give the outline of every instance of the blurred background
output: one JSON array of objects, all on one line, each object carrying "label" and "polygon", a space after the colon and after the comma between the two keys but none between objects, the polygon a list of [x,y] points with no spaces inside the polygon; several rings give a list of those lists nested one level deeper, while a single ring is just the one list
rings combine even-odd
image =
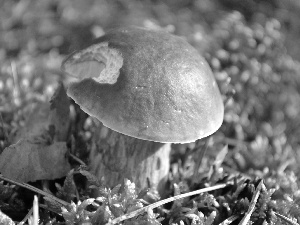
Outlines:
[{"label": "blurred background", "polygon": [[[0,5],[0,108],[2,125],[8,134],[22,126],[28,104],[39,101],[48,101],[60,81],[64,81],[65,77],[60,70],[61,62],[66,55],[89,44],[94,39],[102,35],[111,28],[133,25],[163,30],[183,37],[205,57],[211,66],[220,88],[226,105],[224,124],[214,137],[215,144],[208,147],[212,149],[219,149],[217,143],[228,144],[231,151],[226,163],[234,169],[244,171],[256,169],[260,171],[279,167],[284,170],[288,167],[299,178],[300,146],[300,50],[300,0],[292,0],[177,0],[151,1],[125,0],[1,0]],[[5,135],[3,130],[0,130],[0,145],[2,151],[5,146]]]}]

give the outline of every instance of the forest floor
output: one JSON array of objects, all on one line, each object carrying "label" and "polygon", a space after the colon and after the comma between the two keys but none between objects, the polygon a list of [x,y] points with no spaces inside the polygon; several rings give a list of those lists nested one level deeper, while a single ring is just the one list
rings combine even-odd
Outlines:
[{"label": "forest floor", "polygon": [[[265,0],[261,1],[217,0],[174,0],[156,1],[118,0],[114,1],[96,0],[75,1],[69,0],[23,0],[15,1],[5,0],[0,2],[0,170],[0,224],[113,224],[119,222],[125,224],[206,224],[300,224],[300,86],[300,3],[296,0]],[[170,172],[166,197],[182,196],[182,199],[171,199],[169,203],[161,202],[155,190],[139,193],[128,179],[111,191],[96,177],[88,171],[89,153],[93,145],[94,125],[89,117],[72,101],[67,97],[63,84],[67,85],[68,79],[60,69],[62,61],[69,53],[84,47],[111,28],[131,25],[160,29],[183,37],[205,57],[213,71],[225,103],[225,112],[223,125],[215,134],[191,144],[172,145]],[[189,198],[180,195],[199,190]],[[94,188],[98,189],[99,196],[91,198]],[[210,187],[216,190],[201,190]],[[34,195],[39,196],[34,202]]]}]

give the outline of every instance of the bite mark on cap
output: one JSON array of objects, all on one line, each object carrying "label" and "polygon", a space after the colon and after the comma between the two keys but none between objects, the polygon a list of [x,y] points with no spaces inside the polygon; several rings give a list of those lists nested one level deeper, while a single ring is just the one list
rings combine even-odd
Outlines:
[{"label": "bite mark on cap", "polygon": [[76,53],[64,62],[64,70],[71,75],[76,77],[81,80],[86,78],[90,78],[94,79],[97,83],[105,83],[112,84],[116,83],[120,73],[120,70],[123,64],[123,58],[121,54],[118,50],[109,47],[107,42],[102,42],[91,46]]}]

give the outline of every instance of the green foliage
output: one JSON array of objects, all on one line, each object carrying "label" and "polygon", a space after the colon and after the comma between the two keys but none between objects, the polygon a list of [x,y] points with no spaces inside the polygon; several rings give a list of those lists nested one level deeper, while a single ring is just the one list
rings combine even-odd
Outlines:
[{"label": "green foliage", "polygon": [[15,224],[11,218],[10,218],[1,211],[0,212],[0,224],[11,225],[15,225]]},{"label": "green foliage", "polygon": [[[80,224],[84,223],[97,224],[102,224],[107,223],[112,220],[119,217],[143,207],[145,202],[141,199],[138,199],[138,194],[136,193],[135,184],[128,180],[124,180],[124,185],[118,185],[112,189],[106,188],[99,188],[98,191],[99,196],[95,198],[89,198],[81,202],[80,200],[76,205],[73,201],[68,207],[62,207],[62,213],[64,218],[68,224]],[[156,218],[160,215],[155,213],[151,210],[148,210],[147,213],[140,215],[136,218],[126,220],[123,224],[161,225],[160,220],[162,219]]]},{"label": "green foliage", "polygon": [[70,202],[74,199],[75,195],[76,188],[73,177],[74,173],[74,170],[71,170],[67,175],[65,179],[64,183],[62,187],[58,184],[56,184],[56,188],[58,189],[57,197],[61,199],[67,201],[65,202]]},{"label": "green foliage", "polygon": [[300,197],[299,183],[298,179],[293,172],[289,172],[287,173],[278,173],[271,176],[267,179],[266,185],[273,187],[275,188],[274,194],[275,198],[273,198],[273,202],[272,202],[274,210],[275,211],[289,218],[293,218],[299,222],[300,220],[299,215],[300,205],[299,201]]},{"label": "green foliage", "polygon": [[[104,205],[112,213],[112,218],[116,218],[141,208],[144,206],[141,199],[137,199],[138,195],[135,188],[135,184],[125,178],[124,186],[118,185],[111,190],[106,188],[101,188],[99,191],[100,197],[95,198]],[[159,216],[151,211],[150,211],[145,215],[143,215],[128,221],[124,224],[147,224],[156,225],[160,224],[156,217]]]},{"label": "green foliage", "polygon": [[268,222],[270,223],[271,222],[273,217],[272,213],[272,209],[273,211],[275,207],[274,202],[271,201],[271,198],[273,194],[275,191],[275,189],[273,189],[267,190],[263,188],[263,189],[258,200],[256,209],[253,213],[252,215],[253,219],[252,221],[254,222],[258,222],[259,220],[264,219]]},{"label": "green foliage", "polygon": [[[96,213],[89,212],[86,208],[94,202],[94,199],[87,199],[82,202],[80,200],[76,205],[73,201],[67,208],[63,207],[62,210],[62,214],[65,220],[68,225],[89,223],[93,217],[93,215]],[[98,220],[101,222],[103,222],[104,213],[103,216]],[[99,214],[103,211],[101,209],[101,212]]]}]

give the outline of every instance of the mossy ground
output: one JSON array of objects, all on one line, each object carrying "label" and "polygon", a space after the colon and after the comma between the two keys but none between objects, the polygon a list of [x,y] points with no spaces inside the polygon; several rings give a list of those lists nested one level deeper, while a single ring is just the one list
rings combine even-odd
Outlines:
[{"label": "mossy ground", "polygon": [[[15,1],[5,0],[0,3],[0,152],[12,144],[13,135],[26,125],[26,120],[32,112],[32,107],[50,100],[60,82],[65,82],[68,78],[59,70],[62,59],[68,54],[87,45],[95,38],[101,35],[109,28],[133,25],[165,30],[184,37],[207,59],[216,77],[226,105],[224,122],[220,130],[210,137],[188,145],[173,145],[172,158],[168,192],[171,196],[222,183],[228,184],[225,189],[175,201],[154,209],[134,220],[129,220],[124,224],[219,224],[227,219],[233,219],[232,224],[239,224],[247,213],[251,201],[263,181],[255,207],[248,224],[300,224],[300,191],[299,186],[300,166],[300,82],[299,15],[300,5],[297,0],[231,1],[224,0],[150,1],[112,1],[96,0],[77,1],[25,0]],[[104,222],[109,218],[115,218],[146,203],[135,199],[143,197],[147,202],[152,203],[158,200],[154,192],[134,194],[134,188],[130,181],[112,190],[105,189],[103,184],[86,171],[76,158],[70,157],[69,161],[75,170],[70,172],[66,178],[29,183],[40,189],[49,189],[53,195],[67,202],[73,201],[81,207],[71,204],[63,216],[59,216],[60,207],[52,205],[53,201],[40,197],[40,224],[80,224],[85,220],[93,224]],[[66,142],[70,152],[78,158],[86,162],[88,153],[92,145],[93,126],[90,119],[71,101],[71,128],[67,135]],[[0,188],[0,210],[17,222],[22,220],[32,206],[34,192],[1,181]],[[87,181],[95,186],[101,186],[100,197],[96,203],[92,200],[87,200],[92,192],[82,183]],[[49,128],[50,139],[54,136]],[[164,220],[156,219],[163,216]]]}]

